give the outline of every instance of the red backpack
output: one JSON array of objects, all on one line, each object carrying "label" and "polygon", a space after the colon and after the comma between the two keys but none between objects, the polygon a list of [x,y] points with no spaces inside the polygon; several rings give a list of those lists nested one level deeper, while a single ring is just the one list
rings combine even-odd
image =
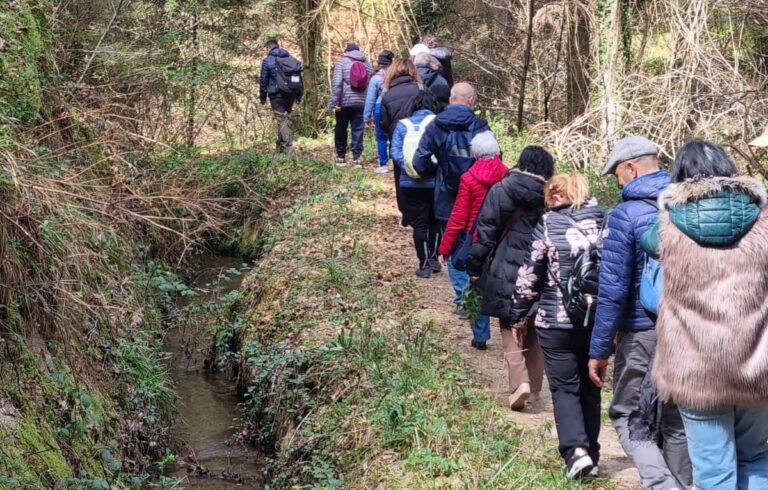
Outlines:
[{"label": "red backpack", "polygon": [[352,90],[359,91],[363,91],[367,89],[369,81],[369,76],[367,68],[363,62],[357,61],[353,61],[350,70],[350,78],[349,83]]}]

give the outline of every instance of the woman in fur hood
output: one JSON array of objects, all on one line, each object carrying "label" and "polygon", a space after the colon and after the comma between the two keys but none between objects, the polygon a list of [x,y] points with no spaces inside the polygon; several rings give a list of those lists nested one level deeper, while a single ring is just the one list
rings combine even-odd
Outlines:
[{"label": "woman in fur hood", "polygon": [[678,405],[684,420],[696,489],[768,489],[768,250],[768,199],[764,185],[756,179],[738,176],[735,166],[720,146],[706,141],[692,141],[679,150],[672,174],[673,183],[659,198],[660,215],[643,237],[643,248],[651,255],[659,256],[664,270],[662,295],[657,323],[658,341],[653,377],[661,397]]}]

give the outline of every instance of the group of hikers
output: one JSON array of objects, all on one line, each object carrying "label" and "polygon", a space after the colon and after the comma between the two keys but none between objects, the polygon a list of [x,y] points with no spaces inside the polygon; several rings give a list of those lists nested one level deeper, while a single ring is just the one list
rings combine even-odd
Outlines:
[{"label": "group of hikers", "polygon": [[[499,319],[512,410],[521,410],[541,393],[545,372],[552,398],[560,452],[568,478],[596,477],[600,459],[601,395],[610,359],[614,355],[613,396],[608,413],[624,450],[639,471],[643,489],[768,489],[768,251],[768,196],[761,180],[741,175],[723,147],[709,141],[693,140],[678,149],[670,172],[661,167],[658,146],[639,134],[617,140],[602,170],[602,176],[614,176],[621,191],[621,203],[608,211],[592,196],[588,180],[579,173],[557,173],[553,156],[541,146],[526,146],[511,170],[502,158],[502,151],[487,122],[475,114],[476,92],[469,83],[453,83],[450,52],[429,35],[400,60],[390,50],[380,53],[376,72],[355,44],[350,44],[335,66],[329,108],[336,112],[336,165],[346,166],[347,128],[351,126],[353,164],[359,167],[364,127],[376,126],[379,172],[384,173],[391,158],[401,226],[412,226],[418,278],[428,279],[446,267],[453,290],[454,314],[471,322],[474,348],[485,351],[491,335],[490,317]],[[768,131],[749,144],[768,149]],[[479,298],[479,312],[466,307],[471,294]],[[272,108],[290,110],[290,105],[272,97]],[[281,57],[279,47],[269,46],[271,57]]]}]

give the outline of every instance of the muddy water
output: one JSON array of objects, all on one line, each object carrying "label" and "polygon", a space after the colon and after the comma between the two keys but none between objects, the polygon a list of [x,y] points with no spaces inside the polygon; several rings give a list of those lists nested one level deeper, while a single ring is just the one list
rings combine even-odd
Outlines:
[{"label": "muddy water", "polygon": [[[226,373],[209,373],[203,365],[206,354],[211,345],[211,335],[207,324],[210,320],[200,315],[196,318],[174,327],[167,335],[167,345],[171,355],[169,370],[180,398],[179,418],[174,428],[174,437],[183,442],[184,446],[179,452],[176,465],[167,476],[186,477],[183,486],[189,489],[263,488],[260,478],[262,458],[255,449],[233,442],[238,414],[238,400],[234,384]],[[197,289],[204,292],[190,300],[182,301],[180,306],[202,305],[239,287],[243,275],[230,275],[222,280],[219,274],[231,268],[238,269],[242,268],[242,260],[238,258],[214,256],[204,257],[203,267],[193,285]],[[212,283],[219,287],[208,287]]]}]

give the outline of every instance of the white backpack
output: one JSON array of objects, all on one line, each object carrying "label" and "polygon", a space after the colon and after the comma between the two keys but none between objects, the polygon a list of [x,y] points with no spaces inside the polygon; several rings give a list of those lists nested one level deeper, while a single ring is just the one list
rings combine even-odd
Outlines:
[{"label": "white backpack", "polygon": [[432,114],[425,117],[419,124],[415,124],[409,119],[404,119],[399,121],[405,125],[407,131],[403,141],[403,151],[404,167],[408,176],[414,179],[422,178],[415,170],[413,166],[413,160],[421,139],[426,129],[436,116]]}]

